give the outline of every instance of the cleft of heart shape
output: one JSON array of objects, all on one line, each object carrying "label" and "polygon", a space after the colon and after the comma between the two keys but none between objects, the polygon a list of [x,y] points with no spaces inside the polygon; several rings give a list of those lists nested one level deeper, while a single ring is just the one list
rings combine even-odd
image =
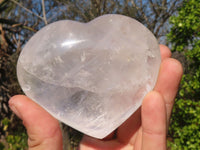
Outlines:
[{"label": "cleft of heart shape", "polygon": [[140,106],[145,95],[152,90],[156,82],[161,60],[158,43],[155,37],[147,28],[137,21],[132,18],[120,15],[104,15],[93,20],[87,23],[83,23],[67,20],[60,21],[47,25],[35,34],[27,43],[24,47],[18,60],[17,69],[17,74],[19,82],[25,94],[46,110],[53,116],[64,123],[90,136],[97,138],[103,138],[117,128],[135,112]]}]

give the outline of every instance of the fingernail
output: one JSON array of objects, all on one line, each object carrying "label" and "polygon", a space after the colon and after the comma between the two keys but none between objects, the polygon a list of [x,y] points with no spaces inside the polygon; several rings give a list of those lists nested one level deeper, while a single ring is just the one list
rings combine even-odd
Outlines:
[{"label": "fingernail", "polygon": [[12,111],[21,119],[21,115],[15,106],[12,102],[9,102],[9,106]]}]

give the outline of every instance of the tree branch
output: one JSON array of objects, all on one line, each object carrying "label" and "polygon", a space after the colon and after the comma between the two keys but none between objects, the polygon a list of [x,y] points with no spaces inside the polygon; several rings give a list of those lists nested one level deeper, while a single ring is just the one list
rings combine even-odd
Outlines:
[{"label": "tree branch", "polygon": [[138,10],[142,15],[142,16],[147,24],[148,26],[150,24],[146,15],[142,7],[142,2],[141,0],[140,3],[141,6],[139,7],[137,6],[134,0],[131,0],[131,2],[132,6]]},{"label": "tree branch", "polygon": [[2,48],[6,51],[8,46],[8,44],[5,37],[5,33],[1,24],[0,25],[0,32],[1,34],[0,35],[1,39],[0,44]]},{"label": "tree branch", "polygon": [[20,7],[23,8],[23,9],[37,17],[43,21],[45,21],[43,17],[40,16],[28,9],[18,2],[14,0],[9,0],[16,4]]},{"label": "tree branch", "polygon": [[44,0],[40,0],[42,1],[42,5],[43,15],[43,19],[45,23],[46,26],[48,23],[46,17],[45,4]]},{"label": "tree branch", "polygon": [[158,5],[154,4],[152,0],[149,0],[151,7],[151,8],[156,15],[156,17],[158,17],[160,13],[159,13],[157,9]]}]

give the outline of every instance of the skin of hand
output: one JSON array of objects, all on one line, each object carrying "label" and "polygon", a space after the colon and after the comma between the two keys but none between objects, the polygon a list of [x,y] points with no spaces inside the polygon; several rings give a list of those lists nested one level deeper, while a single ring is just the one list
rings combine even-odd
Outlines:
[{"label": "skin of hand", "polygon": [[[166,137],[169,124],[170,117],[175,98],[181,78],[183,71],[181,64],[176,60],[171,58],[171,53],[168,47],[160,44],[160,49],[162,58],[162,62],[160,68],[158,79],[156,84],[154,90],[147,94],[143,101],[142,106],[127,120],[121,126],[108,136],[102,140],[99,140],[85,135],[82,140],[79,147],[80,150],[156,150],[166,150]],[[12,110],[19,118],[23,120],[23,123],[27,130],[28,136],[28,142],[29,150],[63,150],[62,135],[61,130],[58,121],[54,118],[40,106],[25,96],[21,95],[13,96],[9,101],[9,105]]]}]

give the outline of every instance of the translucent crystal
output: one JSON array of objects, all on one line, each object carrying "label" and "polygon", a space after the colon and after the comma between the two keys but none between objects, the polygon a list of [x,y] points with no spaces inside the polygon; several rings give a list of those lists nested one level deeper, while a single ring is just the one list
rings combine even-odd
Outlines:
[{"label": "translucent crystal", "polygon": [[119,126],[139,108],[145,95],[152,90],[155,84],[157,77],[161,60],[160,56],[159,47],[157,41],[153,35],[145,26],[133,19],[122,15],[104,15],[93,20],[87,23],[82,23],[66,20],[53,23],[43,28],[32,37],[27,43],[23,49],[19,58],[17,68],[17,73],[19,82],[25,94],[45,109],[52,115],[59,120],[76,129],[84,133],[97,138],[103,138],[114,130]]}]

